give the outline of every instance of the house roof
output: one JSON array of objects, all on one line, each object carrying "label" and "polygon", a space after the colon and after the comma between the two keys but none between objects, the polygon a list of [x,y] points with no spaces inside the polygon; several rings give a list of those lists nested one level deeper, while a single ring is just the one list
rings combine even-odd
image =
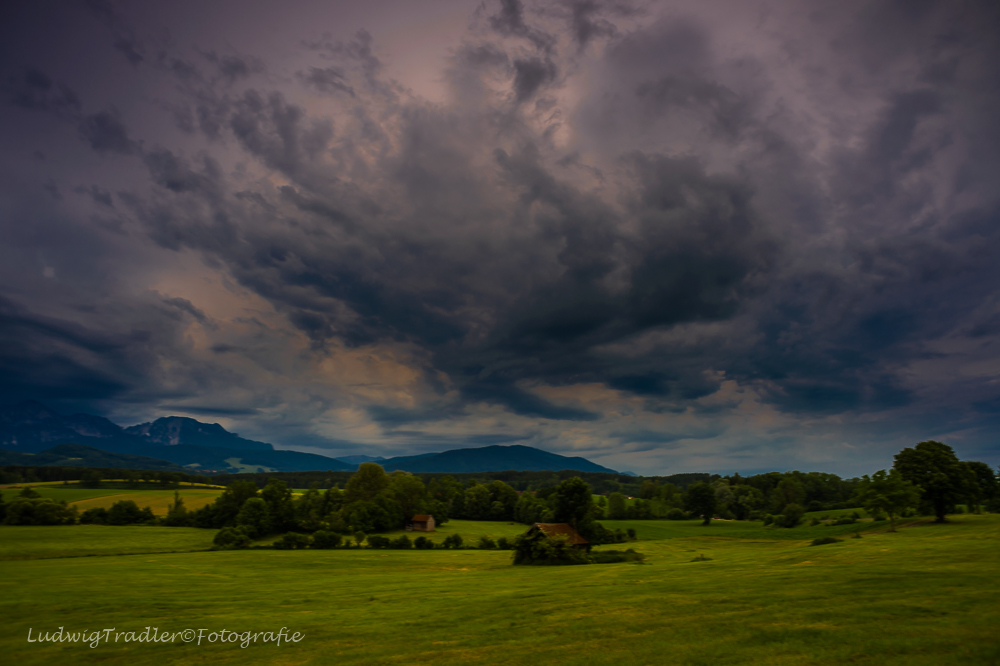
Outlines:
[{"label": "house roof", "polygon": [[431,515],[414,515],[411,522],[426,522],[432,519],[434,517]]},{"label": "house roof", "polygon": [[564,536],[571,545],[581,545],[586,544],[589,542],[579,534],[571,525],[564,523],[534,523],[528,532],[537,528],[549,537]]}]

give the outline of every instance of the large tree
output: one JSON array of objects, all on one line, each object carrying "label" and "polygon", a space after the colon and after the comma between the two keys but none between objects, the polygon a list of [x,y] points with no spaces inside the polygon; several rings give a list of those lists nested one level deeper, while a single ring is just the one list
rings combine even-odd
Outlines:
[{"label": "large tree", "polygon": [[890,531],[895,532],[894,519],[907,509],[916,506],[921,496],[921,488],[904,479],[897,469],[892,469],[887,473],[884,469],[874,473],[871,477],[863,476],[857,492],[857,496],[863,507],[872,515],[884,512],[890,517]]},{"label": "large tree", "polygon": [[349,479],[346,485],[345,492],[347,502],[364,501],[369,502],[390,486],[390,479],[382,467],[374,463],[362,463],[355,474]]},{"label": "large tree", "polygon": [[593,497],[590,486],[578,477],[573,477],[560,483],[552,497],[552,505],[555,521],[568,523],[581,534],[588,532],[592,518]]},{"label": "large tree", "polygon": [[687,490],[684,497],[685,510],[690,512],[703,518],[703,525],[709,525],[714,514],[717,504],[717,500],[714,488],[704,482],[698,481],[691,485]]},{"label": "large tree", "polygon": [[965,496],[967,483],[967,468],[962,465],[952,449],[948,445],[935,441],[924,441],[911,448],[906,448],[894,456],[894,467],[904,479],[922,488],[922,500],[933,512],[936,517],[936,522],[945,522],[947,513],[953,510],[954,504]]}]

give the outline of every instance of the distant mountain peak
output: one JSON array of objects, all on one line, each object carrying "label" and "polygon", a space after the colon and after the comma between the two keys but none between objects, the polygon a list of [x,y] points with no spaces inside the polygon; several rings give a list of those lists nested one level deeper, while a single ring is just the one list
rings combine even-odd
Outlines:
[{"label": "distant mountain peak", "polygon": [[169,416],[159,418],[152,422],[143,423],[125,428],[125,432],[145,438],[150,441],[165,446],[190,445],[229,448],[247,450],[274,450],[272,445],[242,438],[216,423],[204,423],[188,417]]}]

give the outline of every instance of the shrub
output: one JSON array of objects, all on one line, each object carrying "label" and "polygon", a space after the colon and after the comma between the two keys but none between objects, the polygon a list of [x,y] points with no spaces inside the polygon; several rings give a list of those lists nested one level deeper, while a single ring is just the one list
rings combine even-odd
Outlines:
[{"label": "shrub", "polygon": [[296,533],[288,533],[273,543],[274,549],[303,549],[308,547],[311,541],[310,536]]},{"label": "shrub", "polygon": [[782,527],[788,528],[792,528],[798,525],[801,521],[804,514],[804,510],[799,504],[791,503],[785,506],[783,514],[783,519],[779,524],[776,518],[775,523]]},{"label": "shrub", "polygon": [[77,521],[77,513],[75,508],[68,507],[65,502],[57,502],[48,498],[39,498],[17,497],[5,505],[4,523],[10,525],[50,525],[73,524]]},{"label": "shrub", "polygon": [[608,563],[631,562],[642,562],[646,557],[630,548],[623,552],[614,550],[606,551],[595,551],[590,554],[590,558],[593,563],[603,564]]},{"label": "shrub", "polygon": [[507,537],[498,537],[496,544],[497,549],[504,550],[510,550],[512,546]]},{"label": "shrub", "polygon": [[313,534],[313,538],[311,547],[315,549],[330,549],[337,548],[341,543],[342,539],[341,535],[324,530],[319,530]]},{"label": "shrub", "polygon": [[458,534],[452,534],[445,538],[442,543],[442,548],[454,549],[458,549],[462,547],[463,543],[463,538]]},{"label": "shrub", "polygon": [[80,516],[78,521],[82,524],[107,524],[107,509],[100,507],[95,507],[84,511]]},{"label": "shrub", "polygon": [[813,540],[810,545],[815,546],[836,543],[841,542],[844,540],[833,537],[821,537]]},{"label": "shrub", "polygon": [[829,524],[833,526],[850,524],[854,524],[858,521],[856,519],[848,517],[843,517],[836,520]]},{"label": "shrub", "polygon": [[766,526],[773,524],[774,520],[774,516],[770,515],[772,514],[767,514],[766,516],[765,514],[763,521],[763,525]]},{"label": "shrub", "polygon": [[150,507],[140,509],[134,501],[130,500],[121,500],[113,504],[107,513],[106,522],[110,525],[124,525],[140,523],[154,522],[155,518]]},{"label": "shrub", "polygon": [[220,530],[213,539],[213,542],[218,549],[235,549],[244,548],[249,544],[250,540],[249,536],[244,532],[237,528],[227,527]]},{"label": "shrub", "polygon": [[540,529],[531,533],[519,536],[515,540],[514,545],[513,564],[518,565],[557,565],[584,564],[588,563],[588,558],[582,551],[570,545],[565,537],[560,536],[555,538],[547,537]]},{"label": "shrub", "polygon": [[637,538],[636,534],[636,530],[633,528],[628,528],[627,531],[626,529],[629,540],[636,540]]},{"label": "shrub", "polygon": [[418,536],[414,541],[414,548],[419,549],[434,549],[434,542],[428,538],[424,536]]},{"label": "shrub", "polygon": [[817,518],[813,517],[810,522],[810,526],[816,526],[821,524],[821,521]]},{"label": "shrub", "polygon": [[391,543],[389,538],[376,535],[372,535],[367,538],[369,548],[376,549],[383,549],[388,548]]},{"label": "shrub", "polygon": [[389,547],[393,549],[412,549],[412,544],[410,540],[406,535],[402,535],[396,539],[392,540]]},{"label": "shrub", "polygon": [[686,515],[684,511],[678,508],[671,508],[667,513],[665,517],[669,520],[682,520],[686,519]]},{"label": "shrub", "polygon": [[480,538],[478,544],[478,548],[487,550],[496,549],[496,544],[493,539],[485,535]]},{"label": "shrub", "polygon": [[807,508],[807,512],[815,512],[823,510],[823,506],[818,500],[813,500],[808,503]]}]

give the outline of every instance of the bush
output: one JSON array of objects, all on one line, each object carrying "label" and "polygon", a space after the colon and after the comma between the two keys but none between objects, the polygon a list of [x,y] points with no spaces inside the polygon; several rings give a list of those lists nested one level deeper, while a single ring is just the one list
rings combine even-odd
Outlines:
[{"label": "bush", "polygon": [[412,549],[412,544],[410,540],[406,535],[402,535],[396,539],[392,540],[388,547],[395,549]]},{"label": "bush", "polygon": [[801,521],[804,514],[804,510],[799,504],[791,503],[785,506],[782,519],[779,523],[776,517],[775,523],[781,527],[792,528],[798,525]]},{"label": "bush", "polygon": [[428,538],[424,536],[418,536],[414,541],[414,548],[419,549],[434,549],[434,542]]},{"label": "bush", "polygon": [[5,505],[4,523],[10,525],[50,525],[73,524],[77,521],[77,512],[75,508],[68,507],[65,502],[57,502],[48,498],[39,498],[17,497]]},{"label": "bush", "polygon": [[515,540],[514,545],[513,564],[518,565],[558,565],[585,564],[589,561],[585,553],[569,544],[566,538],[562,537],[551,538],[545,535],[540,529],[531,533],[519,536]]},{"label": "bush", "polygon": [[512,546],[507,537],[501,537],[497,539],[496,545],[497,549],[504,550],[511,550]]},{"label": "bush", "polygon": [[772,514],[767,514],[766,516],[765,514],[763,521],[763,525],[766,526],[773,524],[774,520],[774,516],[770,515]]},{"label": "bush", "polygon": [[388,548],[391,542],[387,537],[372,535],[367,538],[369,548],[376,549],[383,549]]},{"label": "bush", "polygon": [[108,525],[124,525],[154,522],[155,518],[150,507],[140,509],[134,501],[130,500],[123,500],[115,502],[107,512],[106,521]]},{"label": "bush", "polygon": [[841,542],[844,540],[833,537],[821,537],[813,540],[810,545],[815,546],[836,543]]},{"label": "bush", "polygon": [[603,564],[608,563],[631,562],[643,562],[646,557],[630,548],[623,552],[614,550],[606,551],[595,551],[590,554],[590,558],[593,563]]},{"label": "bush", "polygon": [[463,538],[458,534],[452,534],[445,538],[442,543],[442,547],[448,549],[457,549],[462,548],[463,542]]},{"label": "bush", "polygon": [[671,508],[667,513],[665,517],[669,520],[686,520],[686,515],[684,511],[678,508]]},{"label": "bush", "polygon": [[834,526],[841,525],[854,524],[858,521],[856,519],[849,517],[843,517],[834,521],[830,525]]},{"label": "bush", "polygon": [[82,524],[107,524],[107,509],[100,507],[96,507],[87,510],[82,513],[79,518],[79,522]]},{"label": "bush", "polygon": [[627,531],[626,529],[629,540],[635,540],[637,539],[636,530],[633,528],[628,528]]},{"label": "bush", "polygon": [[488,536],[483,535],[479,540],[477,546],[480,549],[489,550],[496,549],[496,544],[493,539]]},{"label": "bush", "polygon": [[220,530],[213,539],[213,542],[218,549],[235,549],[244,548],[250,543],[250,539],[248,535],[238,528],[227,527]]},{"label": "bush", "polygon": [[308,547],[311,541],[310,536],[296,533],[290,533],[285,535],[273,543],[274,549],[303,549]]},{"label": "bush", "polygon": [[807,508],[807,512],[817,512],[823,510],[823,506],[818,500],[813,500],[808,503]]},{"label": "bush", "polygon": [[319,530],[313,534],[313,538],[311,547],[315,549],[330,549],[337,548],[341,543],[342,539],[341,535],[324,530]]},{"label": "bush", "polygon": [[816,526],[821,524],[821,521],[817,518],[813,517],[810,522],[810,526]]}]

